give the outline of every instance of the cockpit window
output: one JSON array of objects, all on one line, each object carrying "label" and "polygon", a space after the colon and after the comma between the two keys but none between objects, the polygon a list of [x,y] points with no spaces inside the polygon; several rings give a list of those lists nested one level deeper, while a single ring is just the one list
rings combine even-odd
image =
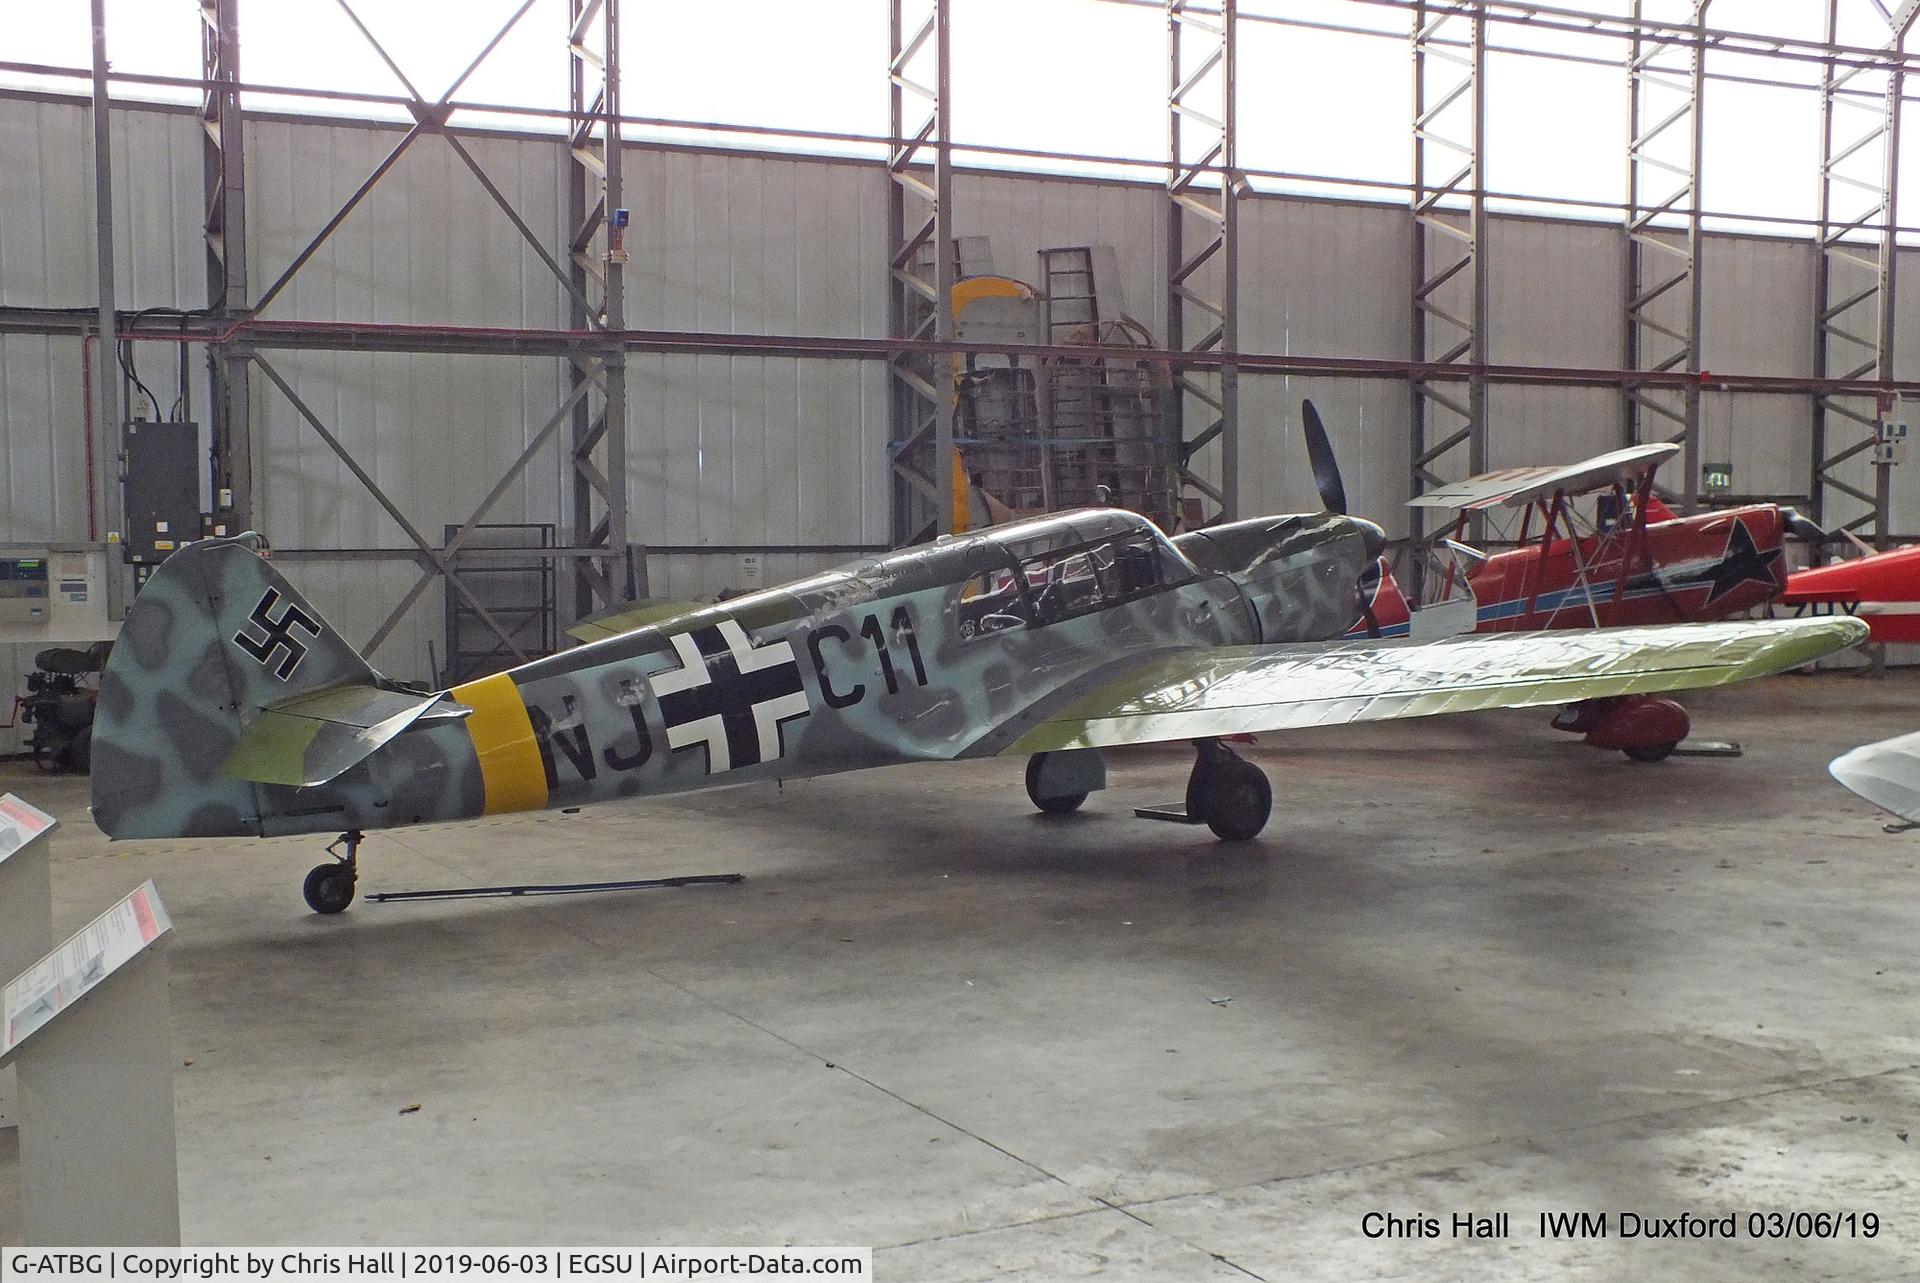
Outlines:
[{"label": "cockpit window", "polygon": [[1068,528],[1002,544],[1011,560],[1007,568],[978,572],[962,586],[955,600],[957,630],[964,641],[1021,626],[1044,626],[1116,605],[1195,578],[1199,572],[1157,528],[1144,526],[1074,541]]},{"label": "cockpit window", "polygon": [[963,641],[1028,624],[1031,619],[1029,600],[1021,591],[1014,570],[1009,568],[985,571],[975,575],[962,586],[957,607],[957,628]]},{"label": "cockpit window", "polygon": [[1175,551],[1170,558],[1163,556],[1164,540],[1154,531],[1135,531],[1087,544],[1074,549],[1039,553],[1022,559],[1020,565],[1033,605],[1033,624],[1043,626],[1122,603],[1192,577],[1193,571]]}]

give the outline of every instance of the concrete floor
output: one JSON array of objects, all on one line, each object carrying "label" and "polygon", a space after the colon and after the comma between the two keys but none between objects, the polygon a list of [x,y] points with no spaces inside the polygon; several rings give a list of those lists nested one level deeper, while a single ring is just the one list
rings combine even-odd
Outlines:
[{"label": "concrete floor", "polygon": [[[1920,726],[1920,678],[1789,677],[1691,699],[1698,734],[1743,740],[1746,757],[1637,766],[1551,733],[1541,713],[1496,714],[1272,738],[1253,753],[1274,779],[1276,819],[1261,842],[1223,848],[1203,831],[1130,819],[1128,806],[1178,797],[1188,755],[1153,750],[1116,761],[1111,791],[1065,821],[1032,814],[1012,762],[918,768],[370,839],[363,889],[741,870],[746,884],[595,898],[358,906],[338,920],[308,915],[297,890],[316,841],[107,845],[84,818],[84,784],[3,766],[0,781],[66,820],[55,854],[57,935],[146,877],[156,879],[179,928],[172,955],[184,1233],[194,1243],[844,1243],[877,1246],[880,1278],[1622,1279],[1913,1278],[1920,1270],[1920,1090],[1918,836],[1895,836],[1823,771],[1839,749]],[[1541,1210],[1721,1214],[1761,1209],[1876,1212],[1883,1228],[1871,1242],[1548,1242],[1534,1228]],[[1508,1240],[1370,1241],[1359,1232],[1363,1213],[1512,1212]],[[17,1184],[0,1175],[0,1237],[17,1237]]]}]

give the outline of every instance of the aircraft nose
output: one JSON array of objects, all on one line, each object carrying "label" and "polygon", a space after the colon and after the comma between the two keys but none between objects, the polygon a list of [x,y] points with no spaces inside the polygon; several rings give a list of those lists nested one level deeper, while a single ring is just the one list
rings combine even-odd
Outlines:
[{"label": "aircraft nose", "polygon": [[1376,559],[1384,553],[1389,543],[1383,528],[1373,521],[1360,518],[1347,518],[1363,539],[1369,560]]}]

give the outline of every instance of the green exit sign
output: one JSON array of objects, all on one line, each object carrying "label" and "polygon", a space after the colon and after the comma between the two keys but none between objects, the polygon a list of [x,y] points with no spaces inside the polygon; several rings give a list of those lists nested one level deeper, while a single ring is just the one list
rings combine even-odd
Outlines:
[{"label": "green exit sign", "polygon": [[1725,493],[1731,491],[1733,482],[1733,467],[1730,463],[1708,463],[1703,465],[1702,472],[1703,489],[1708,492],[1717,493]]}]

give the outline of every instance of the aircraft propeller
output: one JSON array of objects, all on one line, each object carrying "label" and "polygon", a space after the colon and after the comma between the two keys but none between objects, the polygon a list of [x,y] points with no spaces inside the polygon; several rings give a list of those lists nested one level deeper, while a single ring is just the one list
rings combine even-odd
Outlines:
[{"label": "aircraft propeller", "polygon": [[1306,445],[1317,491],[1326,511],[1340,515],[1347,515],[1347,497],[1329,435],[1313,402],[1309,399],[1302,402]]},{"label": "aircraft propeller", "polygon": [[[1303,398],[1302,406],[1305,441],[1316,488],[1325,511],[1339,516],[1347,516],[1347,497],[1330,436],[1313,402]],[[1357,585],[1359,604],[1370,638],[1377,638],[1382,635],[1372,604],[1372,598],[1381,576],[1377,552]]]},{"label": "aircraft propeller", "polygon": [[1816,549],[1824,548],[1827,544],[1843,540],[1843,532],[1825,530],[1793,507],[1782,507],[1783,521],[1788,532]]}]

